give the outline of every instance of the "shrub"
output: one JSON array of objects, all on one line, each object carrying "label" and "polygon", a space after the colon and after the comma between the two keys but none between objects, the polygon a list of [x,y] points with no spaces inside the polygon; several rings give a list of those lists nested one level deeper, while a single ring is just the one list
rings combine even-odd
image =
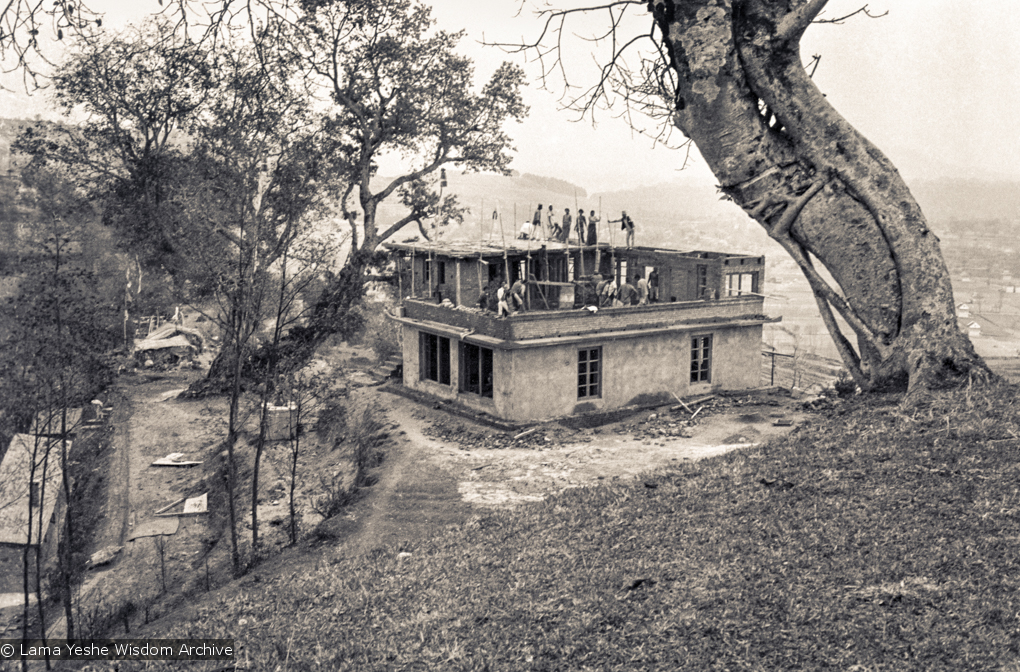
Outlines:
[{"label": "shrub", "polygon": [[380,448],[388,435],[377,411],[373,408],[367,405],[353,411],[348,418],[346,436],[346,443],[350,447],[351,457],[355,470],[355,484],[359,486],[368,485],[366,472],[382,463],[383,454]]},{"label": "shrub", "polygon": [[857,384],[846,370],[842,370],[834,382],[834,388],[837,395],[841,398],[847,398],[853,396],[857,390]]},{"label": "shrub", "polygon": [[357,500],[358,490],[356,485],[348,485],[342,471],[329,476],[320,476],[320,483],[322,487],[322,493],[312,500],[312,507],[314,511],[327,520],[341,513],[343,509]]}]

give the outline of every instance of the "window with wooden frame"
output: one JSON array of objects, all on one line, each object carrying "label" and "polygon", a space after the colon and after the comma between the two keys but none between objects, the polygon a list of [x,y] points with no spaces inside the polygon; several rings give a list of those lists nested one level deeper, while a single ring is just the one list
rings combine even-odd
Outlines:
[{"label": "window with wooden frame", "polygon": [[446,385],[450,385],[450,339],[427,332],[419,332],[420,379],[431,380]]},{"label": "window with wooden frame", "polygon": [[601,398],[602,346],[579,349],[578,354],[578,399]]},{"label": "window with wooden frame", "polygon": [[691,356],[690,383],[706,383],[711,382],[712,340],[712,335],[693,337],[691,343]]},{"label": "window with wooden frame", "polygon": [[756,273],[734,273],[726,275],[726,296],[738,296],[751,293],[757,293]]},{"label": "window with wooden frame", "polygon": [[460,391],[476,394],[489,398],[493,398],[493,350],[473,344],[461,342],[460,347]]}]

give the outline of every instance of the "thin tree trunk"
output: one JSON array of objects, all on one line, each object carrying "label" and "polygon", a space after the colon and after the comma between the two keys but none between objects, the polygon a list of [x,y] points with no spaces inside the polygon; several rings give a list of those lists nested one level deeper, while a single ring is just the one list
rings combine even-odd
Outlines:
[{"label": "thin tree trunk", "polygon": [[[33,445],[30,455],[30,459],[26,503],[28,514],[28,521],[25,545],[23,549],[23,592],[24,598],[22,618],[23,617],[22,640],[26,642],[29,638],[30,608],[31,585],[30,576],[32,541],[32,537],[34,526],[34,516],[32,495],[32,485],[35,481],[40,438],[38,434],[33,440]],[[27,671],[27,662],[22,658],[22,669]],[[47,421],[52,417],[48,412]]]},{"label": "thin tree trunk", "polygon": [[263,386],[260,402],[260,414],[259,431],[255,446],[252,482],[251,522],[252,530],[252,549],[253,560],[258,554],[258,499],[260,462],[267,438],[268,423],[269,389],[269,385],[267,381]]},{"label": "thin tree trunk", "polygon": [[[295,501],[296,478],[298,469],[298,464],[300,445],[300,434],[297,427],[290,426],[291,458],[289,497],[289,513],[290,519],[289,523],[291,544],[297,544],[297,539],[296,508]],[[302,414],[302,401],[300,395],[297,395],[295,412],[299,425]],[[288,409],[290,406],[290,402],[288,402]]]},{"label": "thin tree trunk", "polygon": [[[241,361],[242,357],[240,345],[235,337],[234,342],[234,354],[232,382],[228,418],[228,433],[227,440],[228,460],[226,478],[228,505],[228,511],[231,539],[231,554],[233,571],[236,576],[240,573],[241,564],[236,525],[235,490],[236,469],[235,448],[238,432],[240,394],[241,396]],[[236,314],[233,319],[238,320]]]},{"label": "thin tree trunk", "polygon": [[[47,439],[47,446],[43,463],[42,476],[40,482],[38,508],[37,542],[35,557],[35,589],[37,601],[37,609],[39,617],[39,637],[45,641],[47,629],[45,614],[45,602],[42,587],[42,554],[44,545],[45,511],[47,476],[50,446]],[[45,666],[47,670],[51,669],[49,651],[45,650]],[[31,491],[29,495],[31,501]]]},{"label": "thin tree trunk", "polygon": [[62,490],[65,501],[65,512],[63,536],[63,543],[58,545],[62,552],[61,556],[61,595],[65,614],[66,626],[66,638],[75,639],[75,626],[71,593],[73,576],[72,559],[72,534],[74,529],[72,520],[73,508],[70,477],[68,473],[66,411],[67,413],[67,403],[66,396],[62,403],[61,434],[61,452],[60,456],[62,472]]}]

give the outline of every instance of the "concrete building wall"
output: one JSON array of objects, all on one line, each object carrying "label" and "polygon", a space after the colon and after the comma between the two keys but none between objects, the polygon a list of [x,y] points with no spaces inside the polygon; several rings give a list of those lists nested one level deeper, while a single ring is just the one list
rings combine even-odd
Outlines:
[{"label": "concrete building wall", "polygon": [[[451,383],[447,385],[420,379],[418,350],[419,344],[418,329],[404,326],[404,383],[411,388],[516,422],[526,422],[637,405],[672,402],[674,394],[681,396],[719,390],[739,390],[757,387],[760,383],[761,326],[707,328],[602,342],[596,335],[584,342],[515,350],[493,349],[493,399],[459,391],[459,340],[450,336],[451,358]],[[600,346],[602,350],[601,371],[601,397],[578,399],[578,350]],[[713,337],[711,382],[690,384],[691,338],[706,335]]]},{"label": "concrete building wall", "polygon": [[[456,299],[450,298],[458,305],[476,306],[480,294],[488,282],[488,266],[483,264],[476,260],[456,260],[456,271],[459,275],[459,294]],[[481,275],[481,283],[478,282]]]},{"label": "concrete building wall", "polygon": [[[502,368],[497,364],[497,395],[495,409],[498,415],[508,420],[523,422],[638,405],[672,402],[674,393],[680,396],[718,390],[739,390],[760,386],[761,326],[734,328],[705,329],[602,342],[595,338],[587,342],[502,352],[496,361],[507,362]],[[602,345],[602,396],[598,399],[578,399],[577,378],[578,350]],[[695,336],[713,335],[712,382],[691,385],[690,380],[691,339]]]},{"label": "concrete building wall", "polygon": [[[713,367],[712,390],[741,390],[759,387],[761,382],[762,325],[752,327],[720,329],[713,332],[715,352]],[[687,345],[687,362],[690,357],[690,341]]]},{"label": "concrete building wall", "polygon": [[446,385],[435,381],[421,378],[420,342],[419,337],[421,330],[404,325],[403,330],[403,381],[405,385],[413,389],[445,399],[451,400],[456,399],[457,382],[459,378],[459,359],[457,355],[458,338],[446,336],[450,343],[450,384]]},{"label": "concrete building wall", "polygon": [[536,311],[517,314],[508,319],[499,319],[491,313],[454,310],[423,301],[405,301],[404,308],[408,318],[445,324],[455,329],[470,329],[478,333],[506,340],[519,340],[626,329],[646,328],[704,320],[725,320],[763,315],[763,301],[761,297],[743,296],[714,302],[667,303],[602,309],[593,314],[586,310]]},{"label": "concrete building wall", "polygon": [[[413,296],[424,297],[431,295],[437,298],[441,297],[455,302],[457,289],[456,283],[457,261],[445,258],[434,258],[430,259],[426,256],[415,256],[410,264],[413,268],[413,282],[409,294]],[[429,280],[431,284],[431,291],[429,285]],[[432,277],[428,276],[430,271]]]},{"label": "concrete building wall", "polygon": [[402,335],[401,339],[402,345],[403,367],[403,381],[406,386],[417,389],[419,381],[420,367],[419,336],[419,330],[410,327],[406,325],[402,325]]}]

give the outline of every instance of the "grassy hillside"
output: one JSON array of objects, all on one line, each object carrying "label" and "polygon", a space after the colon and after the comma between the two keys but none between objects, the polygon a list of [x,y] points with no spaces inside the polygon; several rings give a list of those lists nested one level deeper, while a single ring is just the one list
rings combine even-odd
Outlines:
[{"label": "grassy hillside", "polygon": [[[378,548],[366,558],[335,557],[326,547],[319,558],[272,573],[259,573],[224,589],[145,634],[237,638],[247,670],[815,670],[1020,670],[1020,492],[1017,488],[1020,420],[1012,386],[982,392],[967,390],[939,395],[915,409],[901,409],[898,398],[880,396],[833,403],[828,415],[780,443],[754,447],[629,482],[577,490],[513,511],[483,514],[416,548]],[[143,669],[140,662],[119,669]]]}]

